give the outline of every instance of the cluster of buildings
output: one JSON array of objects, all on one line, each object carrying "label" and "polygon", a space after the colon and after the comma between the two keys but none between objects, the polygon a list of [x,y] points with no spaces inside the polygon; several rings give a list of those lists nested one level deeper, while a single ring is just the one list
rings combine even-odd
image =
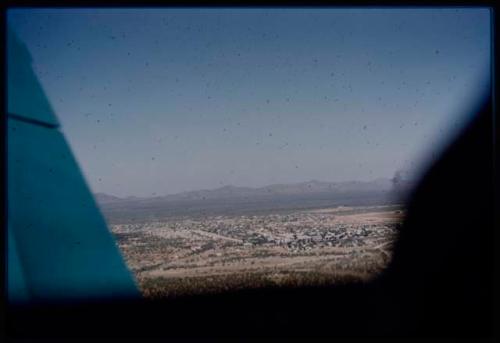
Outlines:
[{"label": "cluster of buildings", "polygon": [[[117,225],[113,227],[114,234],[134,234],[143,233],[148,240],[154,239],[161,240],[178,250],[186,249],[191,254],[197,254],[210,250],[214,251],[215,256],[219,256],[231,246],[238,251],[261,247],[266,248],[280,248],[280,253],[286,252],[291,254],[302,253],[335,247],[352,248],[372,247],[392,241],[395,236],[397,223],[392,222],[380,223],[347,223],[337,220],[337,215],[330,213],[319,213],[311,211],[298,211],[291,213],[281,214],[230,216],[216,216],[197,219],[188,218],[162,222],[155,222],[143,224],[133,224]],[[139,240],[134,236],[134,241]]]}]

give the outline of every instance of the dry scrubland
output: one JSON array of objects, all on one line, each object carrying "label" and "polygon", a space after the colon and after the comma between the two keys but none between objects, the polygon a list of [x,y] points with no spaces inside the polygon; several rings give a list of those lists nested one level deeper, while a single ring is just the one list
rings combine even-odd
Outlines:
[{"label": "dry scrubland", "polygon": [[314,285],[336,282],[366,281],[373,277],[387,265],[391,257],[391,248],[403,216],[402,210],[392,206],[350,208],[346,207],[297,211],[279,214],[227,216],[210,216],[203,218],[180,218],[141,224],[128,224],[112,225],[112,230],[129,266],[134,273],[145,297],[171,297],[188,294],[217,292],[231,289],[263,287]]}]

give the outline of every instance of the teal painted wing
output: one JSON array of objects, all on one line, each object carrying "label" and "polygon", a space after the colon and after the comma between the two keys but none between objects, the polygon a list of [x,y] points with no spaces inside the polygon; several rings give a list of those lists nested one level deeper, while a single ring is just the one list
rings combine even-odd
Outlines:
[{"label": "teal painted wing", "polygon": [[114,240],[86,184],[81,172],[63,135],[58,128],[59,123],[31,67],[31,57],[21,42],[9,30],[8,37],[8,118],[7,123],[8,169],[8,295],[10,302],[26,301],[99,299],[118,297],[140,297],[132,276],[122,258]]}]

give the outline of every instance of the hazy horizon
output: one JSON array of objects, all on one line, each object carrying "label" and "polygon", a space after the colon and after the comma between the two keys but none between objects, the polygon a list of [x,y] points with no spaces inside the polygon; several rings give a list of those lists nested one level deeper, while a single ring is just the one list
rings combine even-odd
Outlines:
[{"label": "hazy horizon", "polygon": [[93,192],[119,196],[158,196],[230,185],[255,188],[278,183],[367,181],[382,178],[391,179],[400,169],[418,175],[470,118],[467,111],[490,71],[490,11],[484,8],[373,9],[251,8],[75,9],[17,9],[8,11],[7,21],[31,52],[34,69],[61,123],[61,127]]},{"label": "hazy horizon", "polygon": [[271,186],[280,185],[292,185],[299,184],[316,182],[325,183],[341,183],[360,182],[364,182],[368,183],[373,182],[384,180],[391,181],[392,183],[392,178],[379,177],[374,179],[366,180],[351,180],[337,181],[319,180],[313,179],[305,180],[297,182],[289,183],[281,183],[265,184],[253,186],[244,185],[228,184],[221,186],[217,186],[210,188],[202,188],[185,190],[180,192],[170,193],[166,193],[158,194],[156,193],[145,196],[130,195],[124,196],[116,196],[115,194],[103,192],[94,192],[94,194],[101,194],[113,196],[120,198],[135,197],[157,197],[173,195],[184,193],[202,191],[210,191],[219,189],[227,187],[242,188],[249,188],[256,189],[263,188]]}]

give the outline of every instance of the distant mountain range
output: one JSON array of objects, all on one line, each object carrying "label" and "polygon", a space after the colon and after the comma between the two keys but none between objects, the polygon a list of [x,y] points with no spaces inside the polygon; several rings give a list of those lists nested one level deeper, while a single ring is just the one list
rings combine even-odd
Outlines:
[{"label": "distant mountain range", "polygon": [[99,203],[101,204],[105,204],[122,201],[124,199],[115,196],[103,193],[95,193],[94,196],[95,200]]},{"label": "distant mountain range", "polygon": [[229,185],[214,189],[183,192],[169,195],[153,197],[133,197],[120,198],[113,195],[102,193],[96,193],[95,198],[99,204],[104,204],[131,202],[169,201],[168,202],[196,200],[216,200],[236,198],[257,198],[273,196],[277,196],[310,195],[318,193],[334,193],[341,194],[363,192],[378,192],[390,191],[393,187],[393,181],[389,179],[380,178],[372,181],[325,182],[314,180],[299,183],[283,184],[274,184],[258,188],[233,186]]},{"label": "distant mountain range", "polygon": [[122,198],[98,192],[95,197],[109,223],[140,222],[145,222],[180,216],[186,216],[193,217],[211,215],[217,215],[271,213],[304,209],[334,207],[343,205],[348,206],[361,206],[384,205],[400,203],[400,194],[402,187],[398,186],[393,180],[381,178],[371,181],[327,182],[313,180],[305,182],[289,184],[275,184],[257,188],[247,187],[226,186],[214,189],[193,191],[154,197],[130,197]]}]

